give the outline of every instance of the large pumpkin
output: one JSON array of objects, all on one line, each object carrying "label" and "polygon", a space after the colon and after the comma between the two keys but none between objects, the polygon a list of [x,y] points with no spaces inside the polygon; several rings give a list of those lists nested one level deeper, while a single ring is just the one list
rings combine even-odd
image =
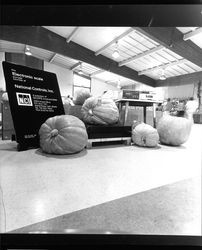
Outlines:
[{"label": "large pumpkin", "polygon": [[189,137],[191,130],[192,124],[192,120],[184,117],[177,117],[168,115],[164,115],[159,121],[157,127],[157,131],[158,131],[161,143],[169,145],[177,146],[182,144],[186,142]]},{"label": "large pumpkin", "polygon": [[75,97],[74,104],[79,105],[83,105],[83,104],[87,98],[91,97],[91,95],[89,91],[85,90],[78,90],[75,95]]},{"label": "large pumpkin", "polygon": [[150,125],[144,123],[136,122],[134,121],[132,128],[132,141],[137,145],[145,147],[156,147],[158,144],[159,140],[159,136],[157,130]]},{"label": "large pumpkin", "polygon": [[79,152],[84,148],[87,144],[88,137],[85,125],[80,119],[74,116],[70,115],[59,115],[61,116],[56,116],[48,118],[41,126],[39,131],[40,141],[40,146],[44,152],[52,154],[69,154]]},{"label": "large pumpkin", "polygon": [[103,124],[107,125],[116,123],[118,121],[119,117],[119,112],[118,108],[113,100],[109,98],[93,97],[89,97],[84,103],[81,110],[83,117],[84,122],[91,124]]}]

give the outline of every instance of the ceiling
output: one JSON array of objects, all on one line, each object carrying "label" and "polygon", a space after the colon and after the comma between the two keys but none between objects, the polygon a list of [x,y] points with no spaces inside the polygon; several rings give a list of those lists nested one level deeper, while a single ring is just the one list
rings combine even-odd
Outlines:
[{"label": "ceiling", "polygon": [[[27,43],[22,43],[11,41],[0,39],[0,51],[24,53],[25,45],[29,45],[33,56],[65,68],[75,71],[82,69],[85,75],[96,78],[108,83],[117,85],[119,81],[120,86],[143,83],[143,77],[158,81],[161,75],[165,75],[168,80],[175,77],[195,73],[202,71],[202,65],[190,59],[186,48],[181,52],[179,47],[178,50],[182,53],[176,53],[175,46],[166,46],[163,39],[152,39],[155,36],[145,33],[143,29],[136,27],[80,27],[74,26],[69,27],[65,26],[44,26],[40,28],[52,32],[49,34],[57,34],[57,37],[64,39],[67,45],[75,44],[83,47],[91,51],[96,59],[101,58],[108,58],[117,64],[117,68],[122,69],[128,68],[134,71],[138,75],[134,80],[123,76],[105,69],[79,59],[79,54],[74,58],[60,53],[42,48],[36,47]],[[190,48],[198,50],[196,51],[202,53],[202,28],[198,27],[177,27],[176,29],[182,37],[181,43],[190,46],[190,42],[195,45]],[[115,59],[111,55],[116,48],[119,52],[120,56]]]}]

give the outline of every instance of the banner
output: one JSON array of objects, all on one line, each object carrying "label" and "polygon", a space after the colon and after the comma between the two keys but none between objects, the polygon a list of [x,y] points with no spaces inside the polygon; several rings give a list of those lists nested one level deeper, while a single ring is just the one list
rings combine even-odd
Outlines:
[{"label": "banner", "polygon": [[38,132],[41,125],[49,118],[57,115],[61,115],[65,114],[60,92],[57,80],[56,74],[23,66],[9,63],[3,61],[3,68],[10,107],[14,126],[16,135],[16,140],[19,144],[17,149],[22,150],[32,147],[36,148],[39,147],[39,137]]}]

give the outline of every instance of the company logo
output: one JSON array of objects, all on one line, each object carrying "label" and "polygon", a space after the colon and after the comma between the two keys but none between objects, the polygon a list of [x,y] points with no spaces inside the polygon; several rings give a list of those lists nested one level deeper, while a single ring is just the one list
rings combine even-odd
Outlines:
[{"label": "company logo", "polygon": [[31,98],[31,95],[28,93],[17,93],[19,92],[16,93],[18,104],[18,105],[25,106],[33,106]]}]

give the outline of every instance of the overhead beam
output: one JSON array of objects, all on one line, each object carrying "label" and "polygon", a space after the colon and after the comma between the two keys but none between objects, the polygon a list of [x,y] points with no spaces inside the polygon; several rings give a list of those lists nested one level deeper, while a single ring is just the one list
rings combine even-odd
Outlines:
[{"label": "overhead beam", "polygon": [[187,60],[185,59],[181,59],[179,60],[165,64],[158,66],[145,70],[139,72],[138,75],[142,75],[153,72],[153,71],[161,69],[167,69],[165,68],[181,64],[187,62]]},{"label": "overhead beam", "polygon": [[68,57],[72,58],[79,61],[85,62],[92,65],[96,67],[119,75],[132,80],[137,81],[150,86],[154,86],[155,80],[146,76],[138,76],[138,72],[132,69],[125,66],[119,68],[118,63],[102,55],[95,56],[94,52],[74,42],[66,43],[66,39],[55,33],[42,27],[38,26],[8,26],[0,25],[0,39],[4,40],[18,43],[27,44],[53,52]]},{"label": "overhead beam", "polygon": [[94,76],[101,73],[105,72],[105,70],[101,70],[103,69],[99,70],[98,70],[94,72],[91,74],[90,75],[90,76]]},{"label": "overhead beam", "polygon": [[150,50],[148,50],[135,56],[129,58],[120,62],[119,61],[119,66],[122,66],[127,64],[133,61],[143,57],[147,55],[149,55],[163,49],[165,47],[161,45],[158,46]]},{"label": "overhead beam", "polygon": [[66,39],[66,42],[69,43],[76,34],[78,32],[79,28],[80,27],[76,27],[72,32]]},{"label": "overhead beam", "polygon": [[168,78],[165,80],[156,80],[156,84],[155,87],[160,87],[177,86],[181,86],[190,84],[197,83],[200,81],[202,81],[202,71],[198,72],[196,72],[188,74],[172,77]]},{"label": "overhead beam", "polygon": [[141,33],[152,39],[162,45],[179,55],[197,65],[202,68],[202,49],[200,48],[191,41],[184,41],[183,38],[183,34],[179,30],[174,27],[133,27]]},{"label": "overhead beam", "polygon": [[81,65],[81,62],[79,62],[75,64],[71,67],[70,66],[70,70],[74,70],[76,68]]},{"label": "overhead beam", "polygon": [[183,40],[185,41],[190,39],[197,35],[202,33],[202,28],[199,28],[195,30],[187,33],[185,35],[184,33]]},{"label": "overhead beam", "polygon": [[132,28],[131,28],[129,29],[125,32],[123,33],[119,36],[114,39],[107,44],[96,52],[95,53],[96,56],[100,54],[109,47],[113,44],[115,43],[124,37],[132,32],[136,31]]},{"label": "overhead beam", "polygon": [[57,53],[55,53],[51,58],[49,61],[51,63],[52,63],[57,55]]}]

